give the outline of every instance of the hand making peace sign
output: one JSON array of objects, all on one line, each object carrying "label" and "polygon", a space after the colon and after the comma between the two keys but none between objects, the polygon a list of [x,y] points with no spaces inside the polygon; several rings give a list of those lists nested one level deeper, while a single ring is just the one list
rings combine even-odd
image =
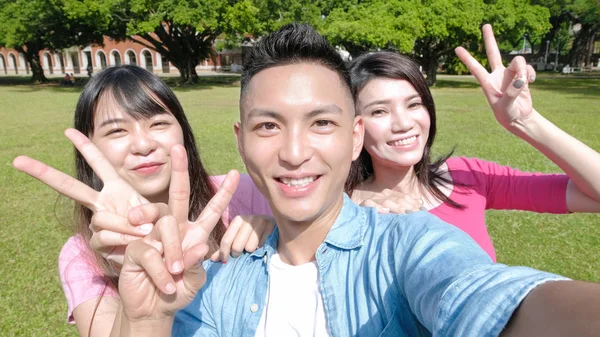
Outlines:
[{"label": "hand making peace sign", "polygon": [[515,57],[507,67],[503,66],[501,55],[493,33],[491,25],[487,24],[482,27],[484,42],[488,59],[492,72],[490,73],[462,47],[456,48],[455,53],[467,67],[479,83],[498,122],[507,129],[524,120],[534,113],[531,96],[528,86],[528,82],[534,82],[536,74],[535,70],[520,56]]},{"label": "hand making peace sign", "polygon": [[[122,264],[123,254],[127,244],[142,237],[150,232],[153,226],[131,226],[127,220],[127,211],[133,207],[149,202],[135,190],[120,176],[102,153],[85,135],[74,129],[66,129],[65,134],[81,154],[103,183],[103,187],[100,193],[80,181],[41,162],[25,156],[20,156],[14,159],[13,164],[15,168],[32,176],[60,193],[89,208],[94,214],[89,228],[94,234],[90,241],[90,246],[105,258]],[[114,224],[108,227],[103,223]]]},{"label": "hand making peace sign", "polygon": [[196,221],[188,221],[190,187],[187,158],[185,150],[180,144],[171,148],[172,169],[171,182],[169,190],[169,207],[171,214],[159,219],[150,235],[141,240],[134,241],[127,247],[119,281],[119,289],[124,311],[130,321],[134,321],[150,319],[155,320],[173,316],[175,312],[189,304],[206,280],[206,273],[199,261],[207,254],[209,236],[229,203],[238,185],[240,174],[236,171],[230,171],[215,195],[206,206]]}]

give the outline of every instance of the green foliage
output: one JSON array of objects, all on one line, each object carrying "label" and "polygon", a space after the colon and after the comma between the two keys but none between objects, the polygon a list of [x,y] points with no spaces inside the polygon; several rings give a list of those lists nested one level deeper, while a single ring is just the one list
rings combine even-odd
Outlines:
[{"label": "green foliage", "polygon": [[254,4],[259,11],[259,15],[260,21],[264,23],[261,31],[257,32],[256,36],[269,33],[277,30],[286,24],[293,22],[307,23],[318,29],[322,23],[321,15],[322,13],[322,4],[311,0],[254,0]]},{"label": "green foliage", "polygon": [[24,55],[32,70],[34,81],[42,82],[46,80],[44,76],[39,57],[39,52],[43,49],[57,50],[76,45],[84,45],[102,41],[102,32],[98,29],[94,20],[81,20],[70,15],[61,0],[17,0],[12,2],[8,1],[0,1],[0,45],[15,49]]},{"label": "green foliage", "polygon": [[100,16],[106,28],[103,33],[116,39],[130,39],[158,52],[167,59],[180,71],[182,82],[193,83],[198,80],[195,68],[201,61],[212,56],[214,40],[221,36],[230,43],[237,42],[241,34],[261,32],[264,28],[264,23],[260,20],[259,9],[251,0],[233,0],[229,1],[213,0],[106,0],[63,0],[68,1],[71,15],[78,18],[85,19],[95,16]]},{"label": "green foliage", "polygon": [[339,7],[334,7],[324,20],[321,31],[334,45],[341,45],[353,55],[369,50],[378,49],[394,49],[404,52],[410,52],[413,48],[415,40],[423,31],[423,18],[420,14],[422,10],[421,1],[411,0],[372,0],[356,4],[348,2]]},{"label": "green foliage", "polygon": [[484,20],[493,24],[494,31],[498,40],[501,51],[507,52],[514,49],[519,49],[521,46],[523,35],[527,34],[529,41],[540,41],[552,27],[550,23],[550,9],[537,5],[531,5],[528,0],[497,0],[487,4],[485,11],[486,14]]},{"label": "green foliage", "polygon": [[[445,59],[444,64],[443,62],[443,67],[446,73],[452,75],[464,75],[470,73],[468,69],[456,55],[452,55]],[[474,52],[476,53],[471,52],[472,56],[481,64],[488,69],[489,63],[486,55],[479,52]]]}]

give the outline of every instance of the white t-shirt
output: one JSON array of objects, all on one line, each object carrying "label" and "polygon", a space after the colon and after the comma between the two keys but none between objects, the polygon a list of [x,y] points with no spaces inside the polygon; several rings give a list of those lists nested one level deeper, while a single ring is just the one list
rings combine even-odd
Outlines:
[{"label": "white t-shirt", "polygon": [[316,261],[297,266],[289,265],[281,261],[279,254],[275,254],[270,258],[269,273],[269,282],[266,301],[266,305],[256,332],[256,337],[305,336],[329,336],[319,285],[318,267]]}]

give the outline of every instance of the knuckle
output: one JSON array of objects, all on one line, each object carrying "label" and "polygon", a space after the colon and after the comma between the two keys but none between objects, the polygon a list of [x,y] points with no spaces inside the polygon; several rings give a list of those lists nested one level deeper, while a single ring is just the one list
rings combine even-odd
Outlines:
[{"label": "knuckle", "polygon": [[171,253],[178,253],[182,251],[180,243],[176,242],[172,242],[165,246],[166,250],[170,252]]},{"label": "knuckle", "polygon": [[74,179],[70,177],[65,177],[59,182],[58,187],[60,191],[66,191],[64,192],[71,190],[74,185]]},{"label": "knuckle", "polygon": [[[145,249],[141,256],[144,260],[150,260],[158,256],[159,254],[157,250],[153,248],[148,248],[146,249]],[[129,246],[128,249],[129,251]]]},{"label": "knuckle", "polygon": [[221,241],[221,245],[227,247],[231,247],[233,243],[233,240],[231,238],[227,237],[223,237]]}]

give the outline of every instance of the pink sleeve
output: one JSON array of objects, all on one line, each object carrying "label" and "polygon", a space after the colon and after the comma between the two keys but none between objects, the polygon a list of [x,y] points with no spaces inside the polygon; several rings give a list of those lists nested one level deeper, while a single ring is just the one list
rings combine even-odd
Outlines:
[{"label": "pink sleeve", "polygon": [[102,273],[96,263],[91,251],[82,237],[78,235],[70,238],[65,244],[61,250],[58,263],[59,267],[59,274],[68,305],[68,313],[67,320],[69,324],[74,324],[73,310],[78,306],[86,301],[104,296],[119,298],[118,292],[106,283]]},{"label": "pink sleeve", "polygon": [[[472,186],[477,191],[486,197],[486,208],[502,210],[522,210],[543,213],[563,214],[568,212],[566,204],[566,190],[569,177],[564,174],[550,174],[523,172],[513,168],[477,159],[460,157],[455,159],[462,161],[458,164],[471,173],[471,179],[460,179],[468,185],[476,184],[482,186],[476,187]],[[456,164],[454,169],[461,170]]]},{"label": "pink sleeve", "polygon": [[[226,226],[236,215],[272,215],[271,209],[267,200],[258,189],[250,177],[245,174],[240,174],[240,181],[237,189],[233,196],[229,206],[224,213],[222,218]],[[211,177],[213,184],[217,187],[221,185],[225,177],[225,175]]]}]

